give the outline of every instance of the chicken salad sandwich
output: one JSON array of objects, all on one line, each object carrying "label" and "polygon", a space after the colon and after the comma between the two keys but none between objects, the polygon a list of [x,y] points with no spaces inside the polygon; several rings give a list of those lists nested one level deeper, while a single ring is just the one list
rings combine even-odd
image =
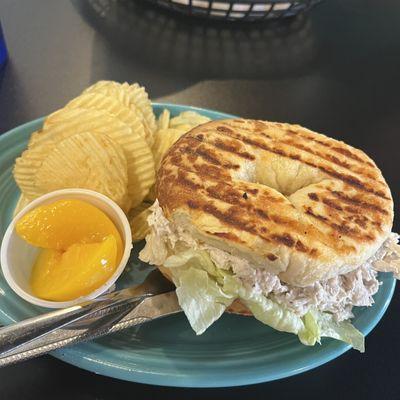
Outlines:
[{"label": "chicken salad sandwich", "polygon": [[165,156],[158,171],[156,189],[157,198],[148,221],[151,229],[140,255],[141,260],[157,266],[163,274],[174,282],[179,302],[195,332],[201,334],[226,311],[252,316],[276,330],[296,334],[304,345],[313,345],[325,337],[331,337],[347,343],[364,352],[364,337],[351,323],[354,307],[373,305],[373,296],[380,288],[378,272],[392,272],[397,279],[400,275],[400,249],[397,244],[398,235],[392,232],[393,216],[393,200],[388,186],[376,164],[363,152],[346,144],[296,125],[241,119],[207,122],[193,129],[178,140]]}]

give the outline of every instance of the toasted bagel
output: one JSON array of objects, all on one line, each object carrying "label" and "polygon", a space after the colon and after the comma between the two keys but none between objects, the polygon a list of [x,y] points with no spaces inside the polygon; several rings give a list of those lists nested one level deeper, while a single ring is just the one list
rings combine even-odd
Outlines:
[{"label": "toasted bagel", "polygon": [[157,197],[166,217],[191,232],[194,238],[239,256],[249,259],[253,264],[278,274],[282,281],[295,286],[307,286],[317,281],[348,272],[356,268],[374,254],[391,232],[393,218],[393,203],[390,190],[377,166],[365,153],[344,143],[295,125],[243,119],[232,119],[206,123],[185,134],[169,151],[162,161],[158,174],[156,189]]}]

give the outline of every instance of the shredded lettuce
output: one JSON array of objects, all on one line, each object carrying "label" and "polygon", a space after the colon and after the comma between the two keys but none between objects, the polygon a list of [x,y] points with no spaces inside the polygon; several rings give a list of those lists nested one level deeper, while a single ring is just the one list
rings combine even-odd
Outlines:
[{"label": "shredded lettuce", "polygon": [[170,268],[177,290],[177,295],[179,302],[196,334],[201,334],[222,315],[226,308],[230,306],[233,301],[238,298],[247,306],[256,318],[265,324],[277,330],[296,334],[304,345],[313,345],[320,342],[321,337],[331,337],[348,343],[361,352],[364,352],[364,336],[349,322],[335,322],[332,315],[327,313],[309,312],[302,317],[287,309],[271,299],[246,287],[228,270],[219,268],[215,265],[206,251],[202,250],[188,250],[169,257],[164,262],[165,267]]}]

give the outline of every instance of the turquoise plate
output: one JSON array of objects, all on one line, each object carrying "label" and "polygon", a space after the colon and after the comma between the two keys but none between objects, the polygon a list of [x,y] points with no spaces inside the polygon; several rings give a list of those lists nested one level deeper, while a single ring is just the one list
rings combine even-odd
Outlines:
[{"label": "turquoise plate", "polygon": [[[180,314],[131,329],[91,342],[53,352],[55,357],[84,369],[119,379],[150,384],[189,387],[219,387],[251,384],[283,378],[309,370],[327,362],[349,350],[349,346],[341,342],[329,339],[323,340],[321,345],[307,347],[300,344],[296,336],[278,332],[251,318],[226,314],[201,336],[195,336],[184,315]],[[2,236],[10,221],[19,193],[12,176],[12,167],[15,159],[24,149],[31,133],[41,127],[43,119],[38,119],[14,129],[0,136],[0,227]],[[353,322],[364,334],[368,334],[382,317],[390,302],[395,286],[395,280],[387,274],[379,274],[382,285],[375,298],[375,304],[369,308],[357,308]],[[7,324],[33,316],[46,311],[21,300],[8,286],[0,275],[0,323]],[[141,282],[149,271],[149,267],[139,262],[137,256],[140,245],[135,247],[128,267],[118,283],[121,287]],[[229,115],[207,110],[167,104],[153,104],[157,114],[167,107],[173,115],[188,109],[193,109],[213,119],[225,118]]]}]

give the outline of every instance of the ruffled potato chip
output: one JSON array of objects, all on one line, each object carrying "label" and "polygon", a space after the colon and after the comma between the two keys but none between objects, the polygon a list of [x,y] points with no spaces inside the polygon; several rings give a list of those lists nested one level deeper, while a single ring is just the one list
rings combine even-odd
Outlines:
[{"label": "ruffled potato chip", "polygon": [[42,133],[42,129],[39,130],[34,132],[33,132],[30,137],[28,143],[28,148],[33,146],[32,143],[34,144],[34,143],[38,141],[38,139]]},{"label": "ruffled potato chip", "polygon": [[164,109],[160,115],[157,121],[157,130],[167,129],[169,127],[170,117],[170,111],[166,109]]},{"label": "ruffled potato chip", "polygon": [[52,150],[58,142],[76,134],[88,131],[101,134],[109,134],[113,140],[116,137],[131,137],[131,131],[129,127],[112,116],[110,116],[105,113],[80,109],[62,109],[48,117],[49,123],[40,131],[33,133],[28,144],[28,149],[16,161],[14,171],[14,176],[17,183],[24,195],[31,200],[43,194],[35,185],[35,174],[40,167],[43,161]]},{"label": "ruffled potato chip", "polygon": [[54,147],[53,141],[47,142],[46,141],[41,144],[24,151],[20,157],[16,159],[13,171],[14,178],[23,195],[30,201],[42,195],[42,191],[36,186],[35,182],[37,170],[40,168],[44,160]]},{"label": "ruffled potato chip", "polygon": [[118,132],[118,134],[130,134],[130,129],[126,124],[119,120],[114,116],[104,111],[90,110],[82,108],[76,109],[69,109],[63,108],[49,115],[45,120],[42,130],[32,135],[27,148],[32,148],[43,143],[51,141],[56,142],[76,134],[86,132],[93,132],[103,134],[107,134],[107,132]]},{"label": "ruffled potato chip", "polygon": [[141,118],[134,108],[126,106],[115,97],[95,92],[89,92],[81,95],[69,102],[65,108],[66,109],[71,109],[82,108],[101,111],[104,111],[116,117],[121,121],[127,124],[131,129],[133,135],[138,135],[146,140],[146,143],[149,144]]},{"label": "ruffled potato chip", "polygon": [[129,126],[114,116],[104,111],[84,109],[65,109],[53,115],[48,126],[39,134],[32,138],[28,149],[16,163],[14,174],[16,181],[25,195],[30,199],[37,198],[39,194],[34,182],[34,177],[37,170],[45,158],[58,142],[76,134],[85,132],[106,135],[123,148],[127,160],[128,170],[128,192],[132,207],[139,205],[149,191],[155,180],[154,162],[151,150],[144,138],[134,134]]},{"label": "ruffled potato chip", "polygon": [[102,193],[114,201],[127,212],[127,187],[128,183],[127,162],[123,149],[115,142],[107,136],[87,132],[74,135],[59,142],[45,159],[36,173],[35,180],[35,185],[42,194],[59,189],[70,188],[86,188]]},{"label": "ruffled potato chip", "polygon": [[150,148],[144,138],[137,134],[133,133],[130,127],[115,116],[104,111],[88,109],[68,109],[66,108],[52,115],[49,123],[42,133],[36,137],[34,141],[31,140],[30,148],[28,152],[37,146],[47,146],[51,148],[51,143],[55,144],[56,142],[78,133],[89,132],[108,136],[123,148],[128,164],[128,191],[131,202],[131,206],[134,207],[141,203],[149,191],[155,180],[155,173],[153,156]]},{"label": "ruffled potato chip", "polygon": [[89,93],[95,92],[104,94],[112,97],[117,99],[124,105],[128,107],[130,106],[129,98],[126,93],[122,88],[121,83],[113,81],[102,80],[92,85],[84,90],[82,94],[91,92]]},{"label": "ruffled potato chip", "polygon": [[148,129],[152,136],[157,129],[157,126],[151,102],[146,91],[144,87],[142,87],[137,83],[130,85],[126,82],[121,85],[127,92],[129,96],[131,106],[135,106],[138,110],[139,109],[143,117],[143,121],[145,125]]},{"label": "ruffled potato chip", "polygon": [[157,171],[161,163],[162,159],[171,146],[184,134],[187,132],[184,130],[175,129],[171,128],[166,129],[158,130],[155,135],[155,141],[152,148],[154,159],[156,171]]},{"label": "ruffled potato chip", "polygon": [[116,98],[123,104],[129,108],[134,109],[139,115],[144,127],[146,134],[146,139],[150,146],[153,144],[153,133],[156,128],[155,123],[155,119],[152,107],[145,89],[136,84],[132,87],[127,83],[122,84],[112,81],[100,81],[86,89],[83,93],[94,93],[92,92],[101,93]]},{"label": "ruffled potato chip", "polygon": [[[79,119],[83,109],[76,108],[72,109],[60,108],[62,109],[57,110],[50,114],[45,118],[41,132],[41,134],[44,134],[46,130],[50,128],[55,124],[61,121],[68,119]],[[39,140],[42,138],[41,135],[37,135]]]},{"label": "ruffled potato chip", "polygon": [[182,127],[183,125],[190,126],[193,128],[197,126],[210,121],[210,118],[209,118],[198,113],[193,111],[186,111],[181,113],[177,116],[171,119],[169,123],[169,127],[172,128]]},{"label": "ruffled potato chip", "polygon": [[89,92],[81,95],[69,102],[65,107],[65,109],[90,109],[94,110],[105,111],[117,117],[121,121],[130,126],[133,134],[138,135],[144,138],[146,137],[145,130],[140,117],[134,109],[125,105],[115,97],[95,92]]},{"label": "ruffled potato chip", "polygon": [[150,231],[150,228],[147,222],[147,217],[151,214],[151,210],[148,208],[152,205],[149,203],[142,203],[137,207],[131,210],[129,214],[129,218],[132,235],[132,241],[137,242],[143,240]]},{"label": "ruffled potato chip", "polygon": [[46,119],[41,133],[31,137],[30,143],[28,147],[32,147],[50,140],[59,141],[77,133],[88,132],[93,132],[103,134],[110,136],[126,136],[131,135],[131,129],[126,123],[120,120],[115,116],[104,110],[100,110],[80,108],[63,108],[49,115]]}]

